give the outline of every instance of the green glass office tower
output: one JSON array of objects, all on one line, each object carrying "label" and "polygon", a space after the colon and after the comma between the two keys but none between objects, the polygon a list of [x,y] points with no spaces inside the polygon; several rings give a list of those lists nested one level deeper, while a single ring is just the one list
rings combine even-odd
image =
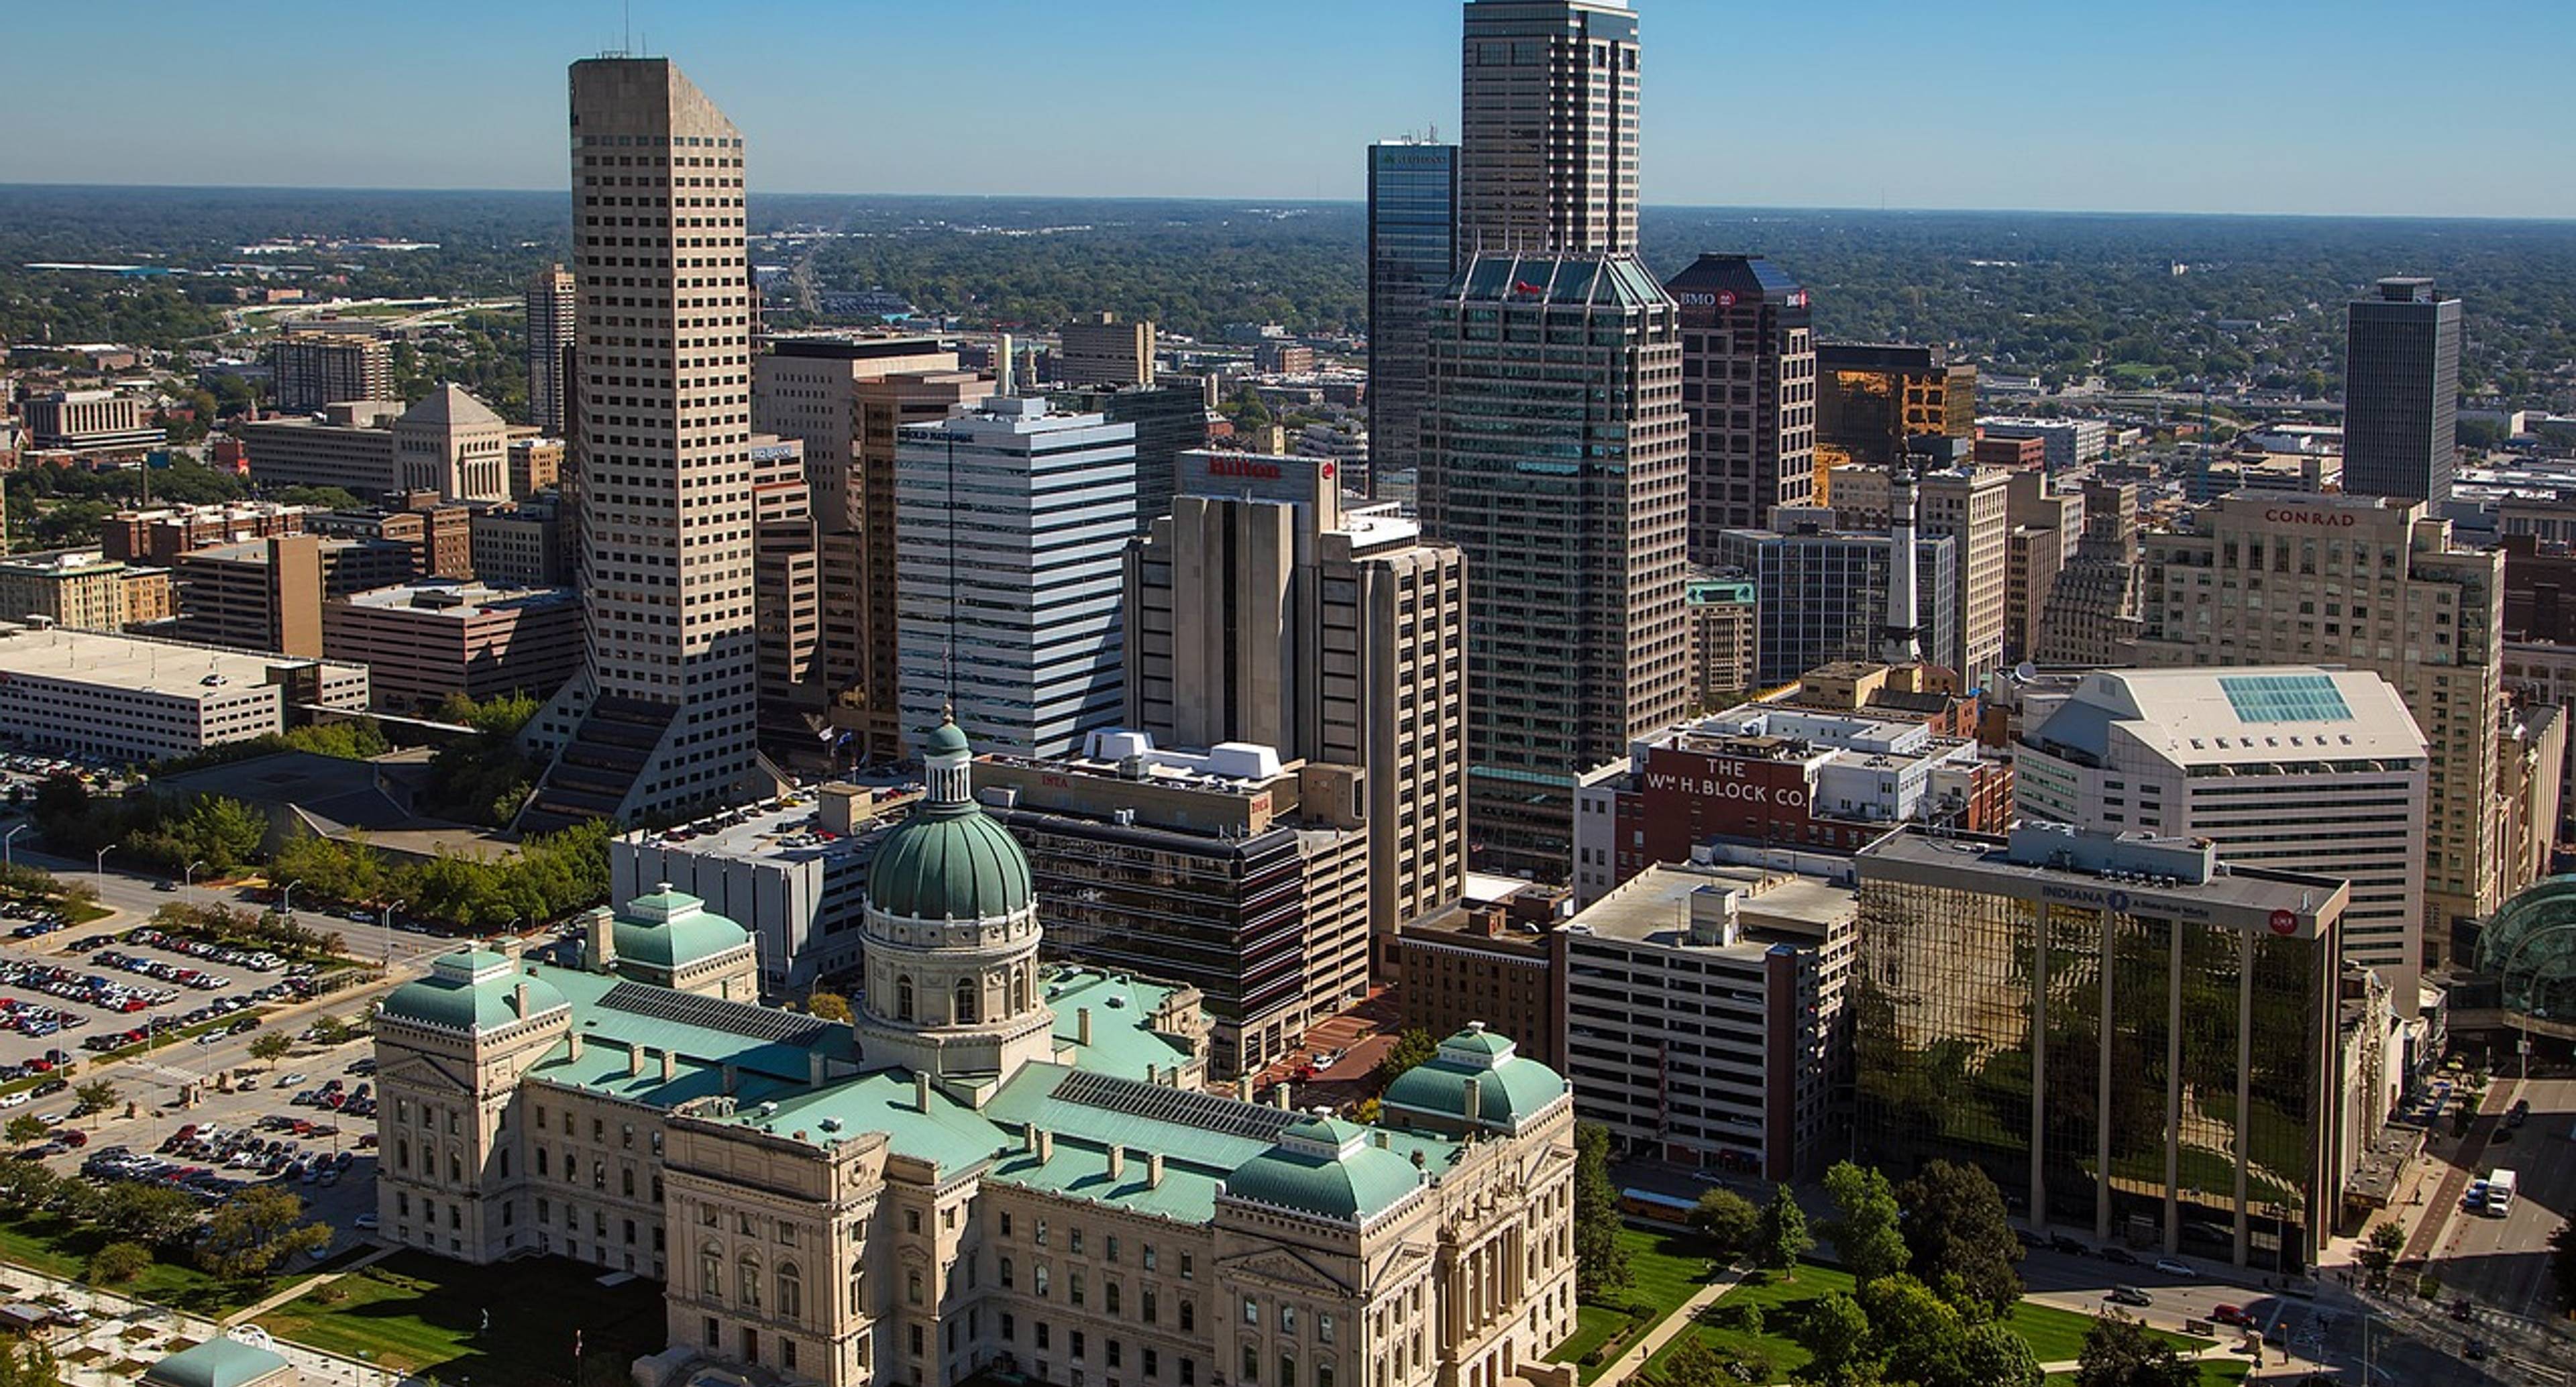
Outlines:
[{"label": "green glass office tower", "polygon": [[1428,395],[1428,336],[1432,311],[1449,283],[1457,260],[1457,146],[1406,140],[1370,145],[1368,172],[1368,275],[1369,341],[1367,405],[1370,452],[1366,475],[1342,478],[1346,490],[1410,500],[1418,469],[1422,418]]},{"label": "green glass office tower", "polygon": [[2332,1232],[2349,1141],[2338,1096],[2344,1069],[2338,1020],[2338,945],[2347,888],[2341,880],[2220,866],[2209,844],[2025,825],[2005,841],[1897,832],[1858,854],[1860,933],[1854,1005],[1859,1132],[1865,1156],[1901,1172],[1934,1158],[1980,1165],[2030,1221],[2163,1253],[2189,1252],[2267,1270],[2300,1270]]}]

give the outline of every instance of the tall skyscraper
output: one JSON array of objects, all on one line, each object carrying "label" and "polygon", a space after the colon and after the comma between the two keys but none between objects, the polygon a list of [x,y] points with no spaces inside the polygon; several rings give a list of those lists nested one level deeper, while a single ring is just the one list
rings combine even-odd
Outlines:
[{"label": "tall skyscraper", "polygon": [[1059,376],[1067,385],[1151,386],[1155,380],[1156,325],[1150,321],[1122,321],[1115,313],[1103,311],[1070,321],[1060,330]]},{"label": "tall skyscraper", "polygon": [[1134,532],[1134,428],[1094,414],[1060,414],[1039,398],[996,396],[945,420],[903,428],[896,461],[898,676],[903,725],[914,739],[939,725],[947,706],[977,744],[1009,756],[1064,757],[1080,752],[1087,732],[1117,727],[1125,712],[1122,595],[1124,552]]},{"label": "tall skyscraper", "polygon": [[2456,416],[2463,312],[2459,298],[2440,296],[2430,278],[2392,277],[2378,280],[2376,296],[2357,299],[2348,306],[2344,430],[2344,488],[2347,493],[2426,501],[2437,507],[2449,498],[2456,465]]},{"label": "tall skyscraper", "polygon": [[1428,398],[1428,337],[1431,315],[1458,262],[1458,147],[1410,139],[1371,144],[1368,165],[1368,384],[1366,398],[1370,459],[1362,477],[1343,477],[1344,486],[1375,497],[1381,475],[1396,474],[1399,495],[1418,469],[1422,415]]},{"label": "tall skyscraper", "polygon": [[525,293],[529,409],[532,422],[548,436],[562,437],[566,430],[570,394],[565,383],[576,333],[577,304],[575,276],[559,263],[532,276]]},{"label": "tall skyscraper", "polygon": [[595,816],[659,818],[756,789],[753,493],[749,409],[753,308],[744,229],[744,142],[737,128],[666,58],[598,58],[574,62],[570,75],[577,329],[575,380],[586,382],[577,463],[587,671],[532,722],[527,741],[552,757],[522,824],[542,828]]},{"label": "tall skyscraper", "polygon": [[[2438,972],[2451,959],[2456,924],[2489,913],[2527,882],[2505,863],[2505,803],[2498,795],[2501,710],[2500,640],[2505,560],[2501,551],[2454,548],[2449,521],[2429,517],[2421,503],[2371,497],[2238,492],[2196,512],[2191,530],[2153,533],[2144,538],[2143,630],[2134,651],[2142,666],[2336,664],[2373,671],[2398,690],[2432,750],[2424,874],[2424,969]],[[2415,999],[2400,997],[2399,1010],[2411,1013]]]},{"label": "tall skyscraper", "polygon": [[1471,0],[1465,5],[1462,62],[1462,137],[1459,150],[1459,254],[1629,253],[1636,249],[1640,53],[1637,16],[1620,0]]},{"label": "tall skyscraper", "polygon": [[1815,417],[1815,461],[1821,475],[1845,463],[1889,464],[1908,455],[1910,439],[1933,437],[1967,440],[1975,435],[1976,368],[1970,364],[1949,362],[1942,348],[1907,344],[1821,343],[1816,348],[1817,411]]},{"label": "tall skyscraper", "polygon": [[1704,254],[1664,285],[1680,307],[1683,341],[1682,398],[1690,423],[1690,556],[1693,563],[1711,563],[1718,534],[1727,529],[1766,528],[1776,505],[1808,505],[1816,495],[1814,462],[1816,367],[1808,292],[1761,256]]},{"label": "tall skyscraper", "polygon": [[1632,739],[1678,720],[1689,696],[1685,602],[1686,438],[1681,394],[1678,308],[1646,269],[1630,255],[1476,256],[1438,308],[1430,338],[1433,390],[1424,436],[1420,507],[1430,537],[1460,546],[1477,586],[1468,624],[1470,838],[1491,865],[1557,880],[1570,877],[1574,780],[1580,772],[1623,755]]},{"label": "tall skyscraper", "polygon": [[1127,722],[1167,746],[1204,747],[1235,741],[1270,745],[1287,759],[1365,767],[1365,818],[1370,841],[1371,917],[1379,958],[1386,959],[1399,926],[1461,899],[1465,885],[1465,637],[1467,576],[1457,547],[1423,542],[1417,525],[1386,506],[1346,513],[1333,461],[1197,452],[1183,455],[1182,493],[1127,557]]},{"label": "tall skyscraper", "polygon": [[1175,489],[1176,470],[1183,452],[1208,447],[1210,427],[1209,377],[1158,373],[1152,385],[1076,387],[1049,392],[1050,403],[1062,412],[1101,414],[1114,424],[1131,424],[1135,430],[1137,501],[1136,527],[1140,530],[1170,511]]}]

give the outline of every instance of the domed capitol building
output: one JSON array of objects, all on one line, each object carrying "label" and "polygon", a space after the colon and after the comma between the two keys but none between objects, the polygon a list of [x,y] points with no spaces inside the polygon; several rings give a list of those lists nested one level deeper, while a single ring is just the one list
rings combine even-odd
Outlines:
[{"label": "domed capitol building", "polygon": [[967,739],[951,724],[927,739],[925,799],[872,864],[864,921],[865,993],[850,1024],[757,1005],[753,947],[744,929],[668,888],[591,916],[578,970],[480,948],[455,951],[385,998],[375,1023],[380,1092],[379,1237],[473,1264],[550,1253],[663,1283],[670,1347],[636,1364],[639,1383],[952,1384],[991,1368],[1076,1387],[1494,1387],[1511,1378],[1565,1378],[1540,1358],[1574,1328],[1572,1096],[1563,1078],[1482,1029],[1456,1034],[1386,1093],[1381,1125],[1366,1126],[1204,1091],[1204,1024],[1195,991],[1045,963],[1028,858],[972,797]]}]

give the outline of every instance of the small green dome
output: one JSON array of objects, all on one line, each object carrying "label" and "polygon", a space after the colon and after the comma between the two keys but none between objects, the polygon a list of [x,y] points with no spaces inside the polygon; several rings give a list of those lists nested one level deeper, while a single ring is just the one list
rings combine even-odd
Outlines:
[{"label": "small green dome", "polygon": [[924,758],[966,755],[970,750],[968,741],[964,733],[952,719],[943,719],[942,723],[925,740],[923,747]]},{"label": "small green dome", "polygon": [[1225,1197],[1338,1221],[1362,1222],[1392,1208],[1421,1185],[1424,1174],[1407,1158],[1371,1143],[1367,1128],[1329,1118],[1309,1117],[1282,1130],[1274,1146],[1235,1169],[1222,1183]]},{"label": "small green dome", "polygon": [[[1383,1107],[1472,1121],[1506,1130],[1515,1129],[1566,1094],[1566,1081],[1551,1068],[1516,1054],[1513,1042],[1477,1024],[1442,1041],[1434,1058],[1400,1075],[1383,1093]],[[1476,1112],[1467,1112],[1468,1081],[1476,1083]]]},{"label": "small green dome", "polygon": [[704,910],[702,898],[673,890],[664,882],[656,892],[633,899],[615,921],[613,940],[618,959],[664,971],[674,971],[740,948],[750,942],[749,932],[730,918]]},{"label": "small green dome", "polygon": [[1034,904],[1033,875],[1025,852],[1004,827],[973,804],[923,804],[884,841],[868,868],[867,895],[871,907],[891,914],[931,920],[974,920],[1014,916]]},{"label": "small green dome", "polygon": [[151,1387],[246,1387],[290,1370],[290,1361],[274,1351],[228,1337],[220,1336],[164,1358],[146,1370],[142,1380]]},{"label": "small green dome", "polygon": [[[491,950],[466,948],[435,958],[430,975],[397,987],[382,1001],[380,1016],[432,1028],[478,1034],[499,1029],[570,1005],[558,989],[539,977],[518,973],[512,959]],[[527,986],[527,1010],[524,1017],[518,1008],[519,986]]]}]

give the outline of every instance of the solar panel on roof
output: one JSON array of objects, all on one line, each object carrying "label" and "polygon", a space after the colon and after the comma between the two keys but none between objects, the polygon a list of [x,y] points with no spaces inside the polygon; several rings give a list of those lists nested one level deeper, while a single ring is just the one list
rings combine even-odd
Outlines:
[{"label": "solar panel on roof", "polygon": [[1283,1129],[1300,1120],[1300,1114],[1189,1090],[1178,1089],[1096,1073],[1078,1071],[1066,1077],[1052,1095],[1057,1099],[1141,1118],[1172,1123],[1244,1139],[1272,1142]]},{"label": "solar panel on roof", "polygon": [[633,982],[619,982],[600,998],[600,1006],[656,1020],[699,1027],[755,1040],[804,1047],[814,1044],[830,1033],[831,1025],[808,1016]]}]

